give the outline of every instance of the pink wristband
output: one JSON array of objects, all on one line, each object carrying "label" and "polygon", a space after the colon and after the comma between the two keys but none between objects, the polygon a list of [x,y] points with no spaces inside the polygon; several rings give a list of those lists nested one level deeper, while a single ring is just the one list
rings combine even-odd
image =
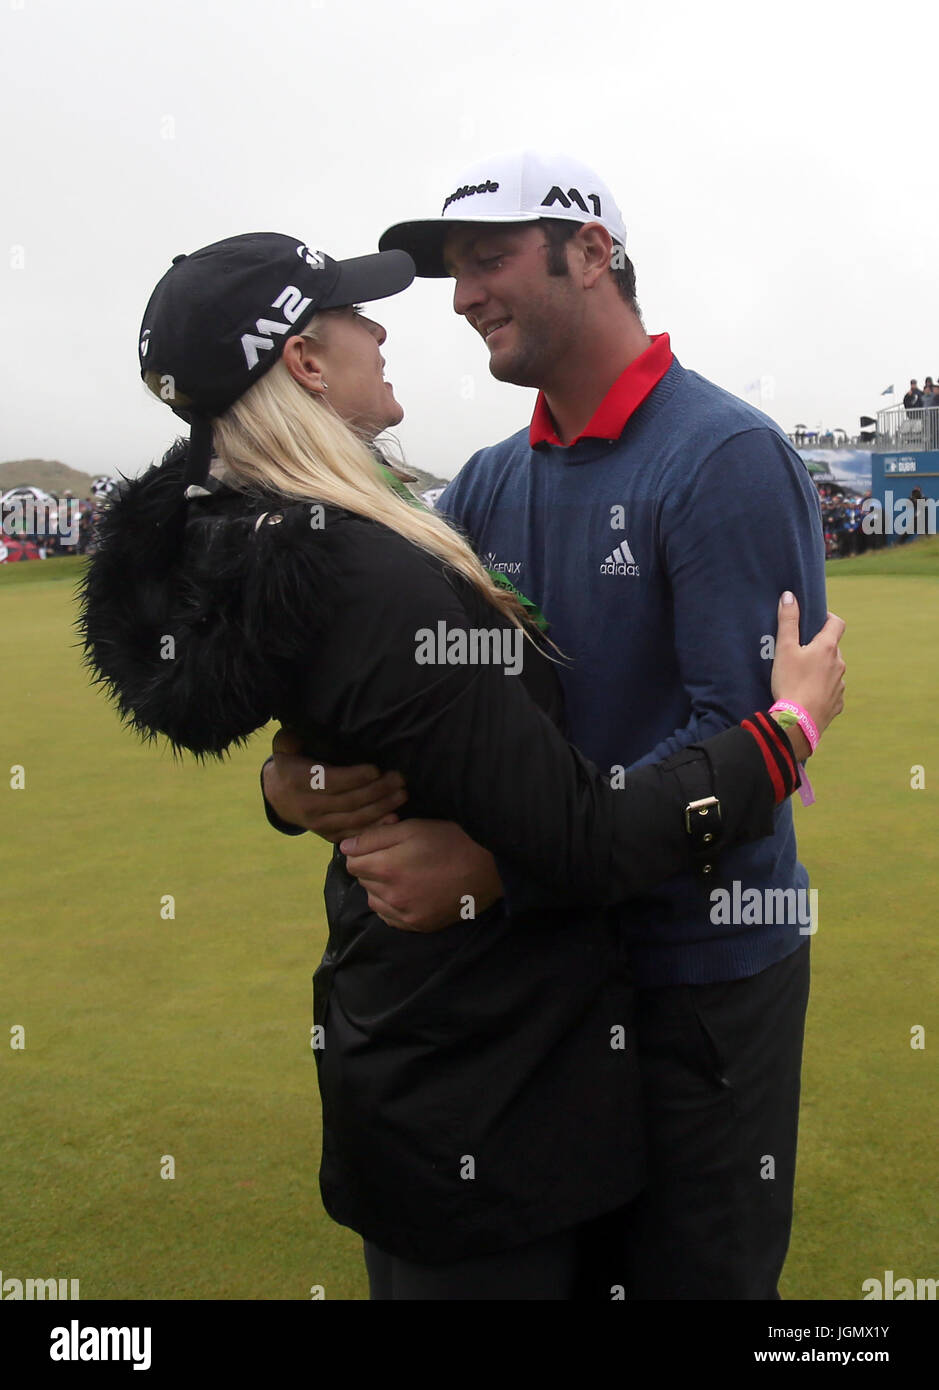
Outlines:
[{"label": "pink wristband", "polygon": [[779,700],[772,705],[769,712],[771,714],[775,711],[786,711],[794,714],[808,741],[813,754],[820,740],[820,735],[816,725],[804,708],[793,702],[785,700]]},{"label": "pink wristband", "polygon": [[807,772],[804,764],[800,764],[801,774],[801,779],[799,789],[799,793],[802,804],[806,806],[814,804],[815,800],[814,791],[809,780]]}]

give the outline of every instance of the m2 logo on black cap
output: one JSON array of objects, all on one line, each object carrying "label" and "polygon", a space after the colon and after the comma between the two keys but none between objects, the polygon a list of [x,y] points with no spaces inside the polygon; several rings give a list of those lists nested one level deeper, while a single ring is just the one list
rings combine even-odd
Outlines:
[{"label": "m2 logo on black cap", "polygon": [[[566,194],[557,186],[553,186],[541,203],[541,207],[548,207],[559,202],[563,208],[569,209],[575,202],[585,214],[589,211],[583,195],[575,188],[570,188]],[[591,204],[594,215],[598,218],[602,217],[600,196],[592,193],[585,196]]]},{"label": "m2 logo on black cap", "polygon": [[446,212],[447,207],[455,201],[472,195],[498,191],[500,184],[488,179],[486,182],[476,185],[468,185],[460,187],[446,198],[444,202],[441,215]]},{"label": "m2 logo on black cap", "polygon": [[249,371],[258,364],[260,350],[271,350],[274,346],[273,334],[284,335],[300,315],[312,302],[311,297],[303,297],[301,291],[293,285],[287,285],[273,301],[271,307],[282,309],[286,323],[265,318],[259,318],[255,323],[256,333],[244,333],[240,339]]}]

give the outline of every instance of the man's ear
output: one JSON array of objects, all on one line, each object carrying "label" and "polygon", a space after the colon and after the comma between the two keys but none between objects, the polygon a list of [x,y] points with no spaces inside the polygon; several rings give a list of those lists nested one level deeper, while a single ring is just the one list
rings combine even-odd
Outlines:
[{"label": "man's ear", "polygon": [[584,288],[592,288],[609,267],[612,258],[613,242],[609,232],[600,223],[588,223],[581,226],[575,236],[576,249],[581,262],[581,275]]},{"label": "man's ear", "polygon": [[323,379],[323,370],[324,362],[321,346],[310,339],[299,335],[293,335],[286,340],[281,358],[289,374],[305,389],[321,395],[326,388]]}]

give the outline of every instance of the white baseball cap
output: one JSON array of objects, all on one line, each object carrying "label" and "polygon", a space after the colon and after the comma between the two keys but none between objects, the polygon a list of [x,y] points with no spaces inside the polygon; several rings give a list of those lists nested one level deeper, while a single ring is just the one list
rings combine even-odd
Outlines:
[{"label": "white baseball cap", "polygon": [[452,225],[488,223],[524,223],[544,219],[558,219],[581,223],[596,222],[604,226],[616,243],[625,247],[626,233],[621,213],[606,185],[590,167],[564,154],[546,154],[526,150],[492,157],[475,163],[460,174],[445,195],[440,217],[399,223],[386,230],[379,240],[379,250],[403,249],[414,259],[419,277],[441,278],[447,275],[441,259],[445,233]]}]

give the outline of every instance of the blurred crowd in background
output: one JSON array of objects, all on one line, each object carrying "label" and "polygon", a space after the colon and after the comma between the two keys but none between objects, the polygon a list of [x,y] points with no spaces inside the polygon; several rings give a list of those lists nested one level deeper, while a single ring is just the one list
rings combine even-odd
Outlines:
[{"label": "blurred crowd in background", "polygon": [[37,559],[46,559],[62,555],[88,554],[93,552],[96,521],[100,511],[117,490],[118,481],[102,475],[94,481],[91,498],[76,498],[70,490],[64,490],[59,496],[34,487],[24,486],[11,489],[0,497],[0,514],[2,521],[0,532],[0,562],[5,563]]},{"label": "blurred crowd in background", "polygon": [[871,493],[862,494],[841,485],[817,482],[816,486],[819,494],[827,559],[855,555],[869,549],[882,547],[888,538],[881,534],[868,534],[861,530],[865,513],[864,503]]},{"label": "blurred crowd in background", "polygon": [[[0,542],[0,562],[50,558],[61,555],[93,554],[97,516],[118,488],[118,480],[102,477],[95,480],[90,499],[76,499],[67,491],[58,498],[34,488],[17,488],[0,498],[4,519]],[[907,537],[871,533],[861,528],[866,512],[865,503],[871,494],[838,482],[813,479],[819,493],[827,559],[851,556],[894,543],[906,543]],[[61,523],[55,531],[48,525],[55,508]],[[23,503],[17,511],[16,497]]]},{"label": "blurred crowd in background", "polygon": [[906,410],[939,408],[939,384],[934,384],[932,376],[926,376],[923,387],[919,387],[916,379],[911,379],[909,391],[904,395],[903,404]]}]

